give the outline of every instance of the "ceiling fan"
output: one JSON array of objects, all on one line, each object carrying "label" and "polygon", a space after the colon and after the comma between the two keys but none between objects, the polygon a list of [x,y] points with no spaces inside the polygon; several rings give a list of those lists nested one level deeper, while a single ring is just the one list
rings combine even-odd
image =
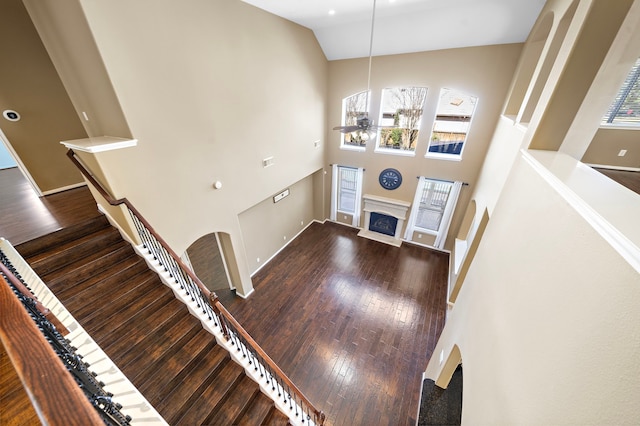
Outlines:
[{"label": "ceiling fan", "polygon": [[337,126],[332,129],[337,130],[344,134],[353,133],[359,136],[365,142],[370,139],[375,138],[378,127],[375,124],[374,120],[369,119],[368,115],[371,75],[372,53],[376,5],[377,0],[373,0],[373,6],[371,24],[370,44],[369,49],[368,74],[367,89],[366,94],[365,107],[367,110],[364,114],[360,115],[356,118],[356,125]]}]

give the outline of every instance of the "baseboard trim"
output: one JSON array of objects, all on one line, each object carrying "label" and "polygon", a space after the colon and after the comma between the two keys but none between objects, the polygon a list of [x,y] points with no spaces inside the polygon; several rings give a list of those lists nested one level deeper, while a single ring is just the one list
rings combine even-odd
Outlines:
[{"label": "baseboard trim", "polygon": [[[291,238],[279,249],[254,271],[250,275],[251,279],[256,274],[263,268],[285,248],[293,241],[313,223],[315,222],[322,223],[315,219],[311,221],[295,235]],[[245,298],[249,296],[253,292],[250,292]]]},{"label": "baseboard trim", "polygon": [[62,192],[69,190],[87,186],[87,182],[81,182],[79,183],[70,185],[42,192],[42,195],[45,196],[54,194]]}]

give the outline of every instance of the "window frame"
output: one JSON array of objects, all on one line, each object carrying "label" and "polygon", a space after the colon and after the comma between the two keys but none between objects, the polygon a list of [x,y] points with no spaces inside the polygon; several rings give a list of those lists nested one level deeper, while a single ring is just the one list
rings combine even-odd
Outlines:
[{"label": "window frame", "polygon": [[[418,231],[426,234],[437,235],[442,223],[442,221],[447,204],[452,191],[454,182],[437,180],[426,178],[424,184],[418,190],[422,189],[421,194],[415,196],[418,201],[416,208],[416,219],[414,225],[414,231]],[[446,196],[441,206],[437,229],[431,229],[423,227],[418,224],[418,219],[422,210],[430,211],[437,211],[434,209],[430,209],[426,207],[422,208],[423,200],[426,204],[425,195],[431,199],[433,199],[436,192],[440,193],[444,193],[444,191],[438,191],[436,186],[446,187]]]},{"label": "window frame", "polygon": [[[334,221],[338,221],[338,214],[352,215],[352,221],[351,225],[358,227],[360,222],[362,207],[362,190],[364,178],[364,169],[360,167],[332,164],[332,171],[331,194],[331,202],[330,219]],[[345,169],[352,170],[355,174],[355,186],[353,194],[353,198],[354,208],[352,212],[341,208],[341,184],[342,180],[341,169]]]},{"label": "window frame", "polygon": [[[382,92],[378,125],[378,133],[374,152],[379,153],[406,156],[415,156],[418,146],[424,118],[424,115],[429,88],[425,86],[405,86],[407,87],[384,88]],[[388,120],[392,117],[385,117],[385,114],[390,114],[390,112],[385,110],[385,101],[391,103],[394,101],[390,101],[384,96],[388,93],[393,97],[393,91],[415,90],[413,89],[420,89],[423,93],[419,95],[422,99],[419,108],[397,108],[393,114],[394,123],[401,120],[398,111],[408,109],[421,111],[417,119],[417,123],[410,129],[407,127],[395,127],[383,125],[384,120]],[[415,139],[410,137],[409,144],[413,143],[413,149],[403,149],[399,142],[398,148],[381,146],[382,138],[382,132],[389,129],[407,130],[416,131]],[[401,105],[404,106],[416,106],[414,101],[414,105]]]},{"label": "window frame", "polygon": [[[600,122],[600,127],[610,129],[640,129],[640,56],[635,62],[627,74],[624,81],[615,96],[613,100],[609,105]],[[637,120],[633,122],[625,121],[623,116],[619,116],[619,111],[627,104],[626,110],[635,112]],[[627,102],[631,94],[634,94],[636,98],[631,101],[631,105]],[[633,110],[629,109],[632,105],[635,109]],[[621,119],[619,122],[615,119]]]},{"label": "window frame", "polygon": [[[370,110],[371,100],[371,90],[362,90],[364,91],[357,92],[342,99],[341,126],[351,125],[355,125],[356,121],[350,124],[351,117],[348,117],[349,111],[348,106],[349,100],[355,97],[364,97],[364,111],[358,111],[360,100],[355,101],[354,119],[362,115],[368,115]],[[362,141],[358,143],[345,142],[349,133],[344,133],[340,132],[340,149],[350,150],[362,152],[366,150],[367,141]]]},{"label": "window frame", "polygon": [[[416,231],[420,233],[435,236],[435,240],[431,247],[442,250],[446,242],[447,236],[460,194],[463,184],[461,181],[451,181],[434,178],[428,178],[420,175],[413,202],[405,231],[404,239],[422,245],[421,243],[413,240],[413,235]],[[420,205],[426,186],[431,183],[436,184],[444,184],[449,185],[448,194],[440,218],[437,231],[432,230],[416,225]]]},{"label": "window frame", "polygon": [[[474,118],[476,114],[479,101],[479,97],[468,93],[458,89],[453,89],[444,87],[441,88],[431,130],[429,137],[425,158],[453,161],[461,161],[466,146],[469,138]],[[444,131],[436,131],[436,126],[444,122],[455,122],[468,123],[463,132],[450,131],[449,135],[460,134],[464,134],[464,138],[460,143],[460,151],[457,153],[431,151],[432,143],[437,136],[436,133],[442,134],[448,132]],[[457,116],[449,114],[444,114],[448,111],[442,109],[442,102],[445,96],[450,99],[466,98],[461,101],[470,100],[473,106],[469,114],[462,114]],[[468,117],[468,120],[438,120],[438,117]],[[454,105],[451,101],[449,104]]]}]

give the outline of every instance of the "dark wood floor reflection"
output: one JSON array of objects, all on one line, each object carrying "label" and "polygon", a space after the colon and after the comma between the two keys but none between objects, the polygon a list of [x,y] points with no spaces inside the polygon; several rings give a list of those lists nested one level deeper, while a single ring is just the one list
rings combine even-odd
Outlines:
[{"label": "dark wood floor reflection", "polygon": [[357,230],[332,223],[314,223],[254,276],[255,293],[246,300],[219,293],[224,304],[257,341],[314,403],[327,414],[330,425],[414,425],[416,420],[422,374],[444,324],[448,261],[448,255],[406,244],[399,248],[357,237]]},{"label": "dark wood floor reflection", "polygon": [[639,194],[640,194],[640,172],[636,172],[596,168],[596,170],[631,190]]},{"label": "dark wood floor reflection", "polygon": [[96,203],[87,187],[81,187],[42,197],[38,197],[31,185],[17,168],[0,170],[0,235],[15,245],[49,233],[61,228],[100,215]]}]

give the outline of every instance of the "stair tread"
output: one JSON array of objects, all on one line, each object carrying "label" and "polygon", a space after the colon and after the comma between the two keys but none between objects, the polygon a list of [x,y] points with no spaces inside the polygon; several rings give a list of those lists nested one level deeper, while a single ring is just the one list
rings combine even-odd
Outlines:
[{"label": "stair tread", "polygon": [[[199,357],[195,359],[182,369],[176,376],[167,386],[165,391],[160,396],[160,401],[153,398],[149,400],[154,407],[167,419],[184,414],[179,413],[189,408],[186,401],[197,392],[204,382],[213,376],[227,364],[231,362],[230,356],[226,350],[218,345],[214,345],[212,350],[201,358]],[[174,421],[170,421],[169,424],[174,424]]]},{"label": "stair tread", "polygon": [[269,426],[273,426],[290,425],[289,418],[283,413],[279,410],[274,405],[270,411],[269,415],[262,424]]},{"label": "stair tread", "polygon": [[72,236],[80,236],[89,234],[103,228],[111,226],[104,215],[101,215],[76,225],[60,229],[51,233],[17,245],[16,248],[23,258],[27,259],[39,253],[57,245],[59,241],[67,240]]},{"label": "stair tread", "polygon": [[[187,366],[195,359],[213,350],[217,345],[213,336],[204,329],[200,329],[192,338],[188,340],[179,352],[167,358],[162,358],[162,369],[150,367],[142,371],[132,371],[128,376],[144,394],[147,389],[159,389],[168,388],[168,383],[178,375],[173,372],[179,371]],[[221,351],[222,347],[216,350]],[[131,371],[131,368],[126,369]]]},{"label": "stair tread", "polygon": [[168,327],[148,338],[136,346],[136,353],[129,359],[121,359],[118,363],[123,371],[131,372],[130,379],[133,381],[139,382],[146,377],[145,372],[150,375],[149,370],[154,371],[158,370],[157,366],[164,365],[169,359],[176,356],[182,351],[187,350],[186,346],[196,335],[202,328],[201,324],[189,314],[182,313],[179,318]]},{"label": "stair tread", "polygon": [[102,340],[101,348],[113,359],[117,359],[121,355],[124,350],[131,348],[139,343],[148,335],[153,333],[167,321],[172,319],[183,303],[170,295],[165,297],[160,297],[153,302],[129,318],[119,326],[106,330],[107,335]]},{"label": "stair tread", "polygon": [[95,309],[96,306],[112,303],[132,289],[136,281],[142,279],[145,274],[149,276],[154,273],[143,263],[134,258],[129,258],[119,265],[121,267],[116,271],[104,271],[90,279],[74,285],[69,285],[67,289],[57,291],[56,294],[60,300],[64,300],[64,304],[70,308],[74,306],[74,314],[79,318],[83,318]]},{"label": "stair tread", "polygon": [[[119,313],[141,309],[150,304],[158,298],[153,289],[162,285],[154,274],[144,275],[142,282],[140,282],[130,291],[113,303],[108,304],[96,307],[94,313],[88,318],[76,318],[88,332],[92,334],[100,332],[104,328],[114,328],[120,325],[128,319]],[[73,316],[74,311],[70,311]]]},{"label": "stair tread", "polygon": [[67,268],[46,275],[46,282],[48,287],[53,291],[58,291],[62,293],[66,291],[74,295],[77,291],[73,287],[82,285],[79,289],[88,287],[91,283],[115,273],[109,268],[115,264],[120,268],[125,268],[129,266],[139,258],[128,244],[124,242],[120,242],[111,246],[111,250],[102,251],[102,257],[98,258],[80,260]]},{"label": "stair tread", "polygon": [[238,364],[230,360],[217,374],[209,376],[200,388],[200,392],[194,392],[189,399],[188,403],[189,407],[187,411],[178,418],[174,417],[170,423],[173,424],[203,424],[208,416],[219,407],[219,405],[235,391],[242,377],[245,377],[243,368]]},{"label": "stair tread", "polygon": [[171,347],[169,343],[180,336],[189,325],[193,325],[187,307],[175,298],[168,304],[163,306],[160,311],[154,313],[145,318],[145,324],[138,322],[131,327],[127,327],[127,332],[136,338],[120,339],[105,349],[112,359],[122,368],[138,358],[142,358],[147,362],[151,362],[153,350],[158,351]]},{"label": "stair tread", "polygon": [[27,259],[34,270],[42,277],[46,276],[73,262],[78,262],[82,259],[91,259],[96,257],[98,252],[105,252],[115,244],[119,244],[122,246],[127,243],[122,240],[118,231],[113,228],[106,228],[100,230],[96,233],[84,236],[80,239],[63,242],[58,246],[44,252],[38,254]]},{"label": "stair tread", "polygon": [[238,419],[250,408],[258,393],[260,392],[259,385],[247,375],[242,375],[232,392],[226,396],[224,404],[219,404],[214,411],[204,422],[204,424],[236,424]]},{"label": "stair tread", "polygon": [[237,421],[236,424],[242,426],[248,426],[262,424],[271,415],[271,411],[274,407],[274,402],[268,397],[261,392],[259,392],[254,399],[249,407]]}]

